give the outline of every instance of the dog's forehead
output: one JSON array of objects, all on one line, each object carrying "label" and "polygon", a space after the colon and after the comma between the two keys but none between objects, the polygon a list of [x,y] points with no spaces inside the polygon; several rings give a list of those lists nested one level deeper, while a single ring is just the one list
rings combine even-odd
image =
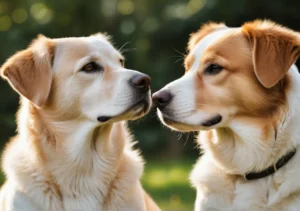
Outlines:
[{"label": "dog's forehead", "polygon": [[96,35],[97,36],[84,37],[91,46],[89,47],[104,51],[107,53],[112,52],[110,53],[115,53],[117,51],[113,46],[106,38],[102,36]]},{"label": "dog's forehead", "polygon": [[66,38],[54,39],[55,43],[56,43],[59,50],[61,50],[66,53],[76,53],[92,51],[98,51],[99,53],[104,52],[102,53],[109,54],[118,53],[118,52],[113,46],[104,36],[94,35],[93,36],[85,37],[76,37]]},{"label": "dog's forehead", "polygon": [[195,57],[200,58],[206,49],[212,45],[225,35],[229,33],[229,32],[233,30],[232,28],[224,28],[226,29],[221,29],[210,33],[204,37],[204,38],[199,41],[191,52]]},{"label": "dog's forehead", "polygon": [[62,61],[65,62],[65,60],[74,61],[81,59],[88,56],[98,57],[104,59],[109,59],[122,58],[122,55],[113,46],[109,41],[102,36],[96,36],[94,35],[89,37],[78,37],[66,38],[56,39],[55,61],[58,62]]},{"label": "dog's forehead", "polygon": [[196,69],[198,68],[200,61],[205,51],[211,46],[215,43],[217,42],[223,37],[232,32],[232,31],[238,29],[236,28],[223,28],[212,32],[207,35],[200,40],[191,51],[190,54],[191,55],[195,58],[194,61],[193,66],[192,64],[191,70]]}]

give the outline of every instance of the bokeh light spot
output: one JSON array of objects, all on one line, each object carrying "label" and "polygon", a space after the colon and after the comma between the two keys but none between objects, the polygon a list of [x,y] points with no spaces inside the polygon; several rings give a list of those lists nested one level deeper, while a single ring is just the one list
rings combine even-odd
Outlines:
[{"label": "bokeh light spot", "polygon": [[15,23],[19,23],[20,24],[26,21],[28,16],[27,12],[26,10],[22,8],[17,8],[19,9],[14,10],[12,14],[12,18]]},{"label": "bokeh light spot", "polygon": [[171,19],[175,18],[182,19],[186,19],[190,17],[192,15],[201,10],[204,6],[206,2],[206,0],[191,0],[187,3],[189,4],[179,3],[175,3],[170,5],[166,7],[164,13],[167,19]]},{"label": "bokeh light spot", "polygon": [[149,19],[148,17],[143,25],[143,29],[147,32],[152,32],[156,30],[157,30],[158,26],[159,28],[159,23],[157,19],[153,17],[150,17]]},{"label": "bokeh light spot", "polygon": [[149,49],[150,45],[149,41],[146,39],[139,39],[138,41],[137,39],[136,45],[138,50],[141,51],[147,51]]},{"label": "bokeh light spot", "polygon": [[124,20],[121,24],[120,29],[123,34],[128,35],[133,33],[136,27],[134,22],[131,20]]},{"label": "bokeh light spot", "polygon": [[52,20],[53,16],[53,11],[44,4],[42,3],[36,3],[32,5],[30,9],[30,12],[33,18],[40,24],[46,24],[50,22]]},{"label": "bokeh light spot", "polygon": [[122,0],[120,1],[119,2],[117,8],[119,13],[123,15],[128,15],[132,14],[135,10],[135,5],[133,1],[131,0]]},{"label": "bokeh light spot", "polygon": [[188,4],[187,5],[187,12],[189,15],[193,15],[194,14],[203,8],[206,2],[206,0],[190,0]]},{"label": "bokeh light spot", "polygon": [[166,7],[164,12],[166,17],[169,19],[177,18],[182,19],[184,19],[188,17],[188,16],[186,12],[186,4],[182,3],[175,3],[177,4],[172,4]]},{"label": "bokeh light spot", "polygon": [[7,31],[11,28],[12,22],[10,17],[6,15],[5,16],[1,16],[0,19],[0,31]]},{"label": "bokeh light spot", "polygon": [[8,8],[8,6],[6,2],[0,2],[0,14],[2,14],[6,12],[7,12]]}]

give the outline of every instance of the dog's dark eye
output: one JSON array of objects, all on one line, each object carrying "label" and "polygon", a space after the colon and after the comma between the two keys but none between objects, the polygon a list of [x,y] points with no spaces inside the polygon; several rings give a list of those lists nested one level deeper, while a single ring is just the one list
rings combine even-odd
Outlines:
[{"label": "dog's dark eye", "polygon": [[205,69],[204,74],[209,75],[215,75],[219,73],[223,70],[223,67],[219,66],[215,64],[212,64],[210,65]]},{"label": "dog's dark eye", "polygon": [[96,63],[95,62],[91,62],[87,64],[80,70],[83,72],[87,73],[91,73],[103,71],[103,67],[102,67]]}]

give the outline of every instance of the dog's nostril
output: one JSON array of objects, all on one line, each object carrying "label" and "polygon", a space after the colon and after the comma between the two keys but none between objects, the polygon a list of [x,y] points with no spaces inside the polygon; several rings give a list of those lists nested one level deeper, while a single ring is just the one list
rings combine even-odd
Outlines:
[{"label": "dog's nostril", "polygon": [[139,86],[143,86],[148,83],[146,81],[145,79],[142,79],[139,84]]},{"label": "dog's nostril", "polygon": [[165,103],[164,99],[159,98],[157,101],[160,105],[161,104]]},{"label": "dog's nostril", "polygon": [[149,76],[144,74],[138,74],[140,75],[135,75],[130,81],[131,84],[135,87],[143,91],[148,91],[150,86],[150,82],[151,80]]},{"label": "dog's nostril", "polygon": [[172,97],[172,96],[169,92],[165,91],[161,91],[154,93],[152,97],[154,103],[160,108],[162,108],[166,106],[171,101]]}]

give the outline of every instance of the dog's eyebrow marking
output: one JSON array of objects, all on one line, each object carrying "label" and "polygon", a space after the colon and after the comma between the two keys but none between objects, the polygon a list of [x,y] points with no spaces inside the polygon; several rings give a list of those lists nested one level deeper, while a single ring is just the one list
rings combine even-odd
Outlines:
[{"label": "dog's eyebrow marking", "polygon": [[191,67],[190,68],[191,70],[195,72],[198,70],[201,63],[201,59],[204,53],[207,49],[208,48],[220,38],[230,31],[229,27],[224,29],[215,31],[210,34],[209,34],[202,39],[201,40],[201,41],[197,43],[195,47],[191,50],[190,54],[194,56],[195,57],[195,61]]}]

